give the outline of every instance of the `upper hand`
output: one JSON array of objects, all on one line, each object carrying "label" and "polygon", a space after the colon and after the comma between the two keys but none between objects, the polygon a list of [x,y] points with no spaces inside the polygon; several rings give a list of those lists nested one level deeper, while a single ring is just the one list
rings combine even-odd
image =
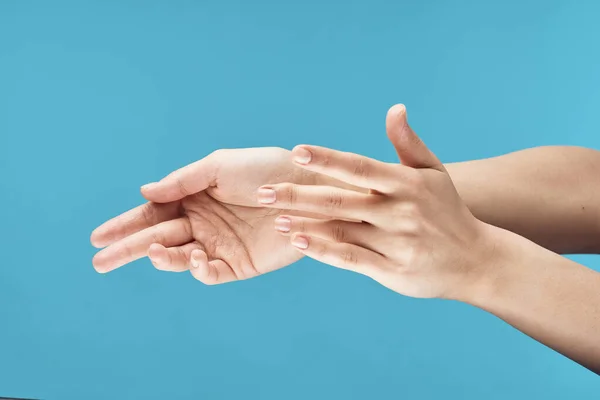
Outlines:
[{"label": "upper hand", "polygon": [[258,193],[258,202],[269,207],[325,214],[337,220],[321,220],[291,215],[280,215],[275,222],[277,230],[284,236],[291,236],[290,241],[303,254],[328,264],[367,275],[399,293],[415,297],[437,297],[460,298],[465,290],[477,281],[481,268],[491,249],[485,224],[475,218],[460,198],[444,166],[416,135],[408,125],[404,106],[398,105],[389,110],[387,118],[387,132],[404,165],[385,163],[355,154],[342,152],[315,146],[297,146],[291,154],[298,157],[296,164],[310,171],[317,172],[370,190],[365,193],[328,186],[309,186],[292,183],[282,183],[263,186]]}]

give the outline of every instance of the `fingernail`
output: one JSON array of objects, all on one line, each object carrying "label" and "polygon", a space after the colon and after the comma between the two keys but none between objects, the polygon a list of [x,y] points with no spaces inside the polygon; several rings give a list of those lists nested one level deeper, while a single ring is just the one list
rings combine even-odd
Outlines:
[{"label": "fingernail", "polygon": [[296,163],[303,164],[309,164],[312,159],[312,153],[307,149],[303,147],[297,147],[292,150],[293,155],[293,158]]},{"label": "fingernail", "polygon": [[152,182],[147,184],[146,184],[141,187],[141,189],[145,190],[150,188],[155,185],[156,185],[156,182]]},{"label": "fingernail", "polygon": [[307,238],[302,236],[296,236],[292,239],[291,244],[294,246],[301,249],[307,249],[309,244],[309,242]]},{"label": "fingernail", "polygon": [[276,194],[275,190],[268,188],[259,188],[258,191],[258,201],[261,203],[266,204],[270,204],[275,202],[276,200]]},{"label": "fingernail", "polygon": [[200,255],[197,253],[195,252],[191,254],[191,263],[192,267],[197,269],[198,268],[200,267]]},{"label": "fingernail", "polygon": [[277,217],[275,221],[275,229],[281,232],[289,232],[291,228],[291,222],[290,218],[286,217]]}]

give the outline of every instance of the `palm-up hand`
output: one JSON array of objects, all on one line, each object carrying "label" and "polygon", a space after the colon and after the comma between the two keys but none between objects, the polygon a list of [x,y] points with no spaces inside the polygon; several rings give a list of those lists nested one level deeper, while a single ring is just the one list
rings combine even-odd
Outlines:
[{"label": "palm-up hand", "polygon": [[314,184],[319,175],[294,166],[290,158],[290,152],[280,148],[250,148],[245,149],[219,150],[203,159],[174,172],[159,182],[142,187],[142,193],[150,202],[133,209],[103,224],[92,233],[91,242],[96,247],[106,247],[94,256],[93,263],[98,272],[108,272],[133,261],[148,255],[156,268],[169,271],[182,271],[190,269],[195,278],[207,284],[225,283],[233,280],[246,279],[289,265],[304,256],[289,244],[289,240],[273,231],[274,220],[283,210],[262,207],[256,200],[256,191],[262,184],[287,181],[303,184]]}]

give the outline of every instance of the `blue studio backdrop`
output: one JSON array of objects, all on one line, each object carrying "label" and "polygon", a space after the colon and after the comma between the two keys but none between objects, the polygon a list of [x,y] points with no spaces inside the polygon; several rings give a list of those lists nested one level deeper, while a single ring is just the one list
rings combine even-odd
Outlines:
[{"label": "blue studio backdrop", "polygon": [[[386,108],[397,102],[406,103],[412,126],[445,163],[487,157],[537,145],[566,144],[600,148],[600,1],[216,1],[36,1],[1,0],[0,9],[0,395],[52,399],[384,399],[566,399],[592,398],[600,393],[598,377],[485,312],[457,302],[412,299],[395,294],[367,278],[306,259],[274,273],[244,282],[208,287],[188,275],[158,272],[146,258],[104,276],[94,272],[89,234],[100,223],[142,202],[138,187],[220,148],[318,144],[394,162],[397,158],[383,131]],[[599,270],[600,257],[574,256],[576,260]]]}]

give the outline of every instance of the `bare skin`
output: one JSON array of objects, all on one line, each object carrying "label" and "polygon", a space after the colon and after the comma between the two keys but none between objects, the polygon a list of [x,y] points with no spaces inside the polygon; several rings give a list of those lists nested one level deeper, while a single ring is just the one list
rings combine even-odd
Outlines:
[{"label": "bare skin", "polygon": [[[429,256],[404,259],[388,265],[413,265],[412,281],[389,272],[386,278],[373,272],[378,262],[360,271],[398,292],[413,296],[450,298],[470,303],[494,313],[519,329],[596,372],[600,371],[597,333],[600,329],[598,309],[599,274],[553,253],[600,253],[600,187],[597,183],[596,171],[600,170],[600,152],[572,147],[548,147],[527,150],[491,159],[443,165],[427,150],[418,151],[422,143],[401,115],[388,128],[388,134],[403,164],[381,163],[399,169],[420,171],[427,175],[428,185],[420,178],[403,188],[414,194],[413,205],[405,209],[390,202],[391,217],[381,210],[381,221],[394,220],[391,216],[404,215],[393,234],[381,235],[377,241],[396,251],[399,227],[415,233],[428,226],[429,240],[401,241],[406,254],[411,247]],[[344,179],[327,169],[314,169],[315,164],[292,163],[290,152],[279,148],[220,150],[195,163],[176,171],[158,182],[142,188],[142,194],[150,202],[106,222],[92,233],[91,242],[97,247],[105,247],[94,258],[94,266],[100,272],[108,272],[148,255],[156,268],[168,271],[190,271],[195,278],[209,285],[249,278],[284,267],[307,255],[334,265],[338,262],[323,249],[311,254],[317,239],[309,236],[309,246],[304,249],[294,246],[288,235],[305,231],[313,220],[318,225],[337,224],[330,234],[335,244],[353,237],[331,219],[344,219],[343,224],[365,220],[358,214],[331,214],[337,205],[349,203],[338,196],[324,209],[317,207],[320,201],[304,203],[307,208],[297,207],[298,192],[290,192],[291,203],[263,204],[256,200],[261,186],[278,184],[312,186],[311,190],[344,190],[368,200],[381,193],[370,184]],[[287,234],[276,230],[281,215],[297,223]],[[341,259],[357,266],[358,256],[346,251],[341,253]],[[352,164],[352,175],[365,175],[364,164]],[[350,244],[369,248],[381,245],[356,241]],[[406,178],[399,175],[392,185],[395,189]],[[366,173],[371,183],[379,177],[374,173]],[[442,225],[434,224],[441,217]],[[432,246],[434,238],[440,245]]]},{"label": "bare skin", "polygon": [[[293,263],[302,257],[285,239],[272,230],[274,219],[281,211],[257,206],[254,196],[257,187],[266,182],[290,180],[309,184],[314,181],[314,174],[306,173],[289,163],[289,152],[278,148],[227,150],[219,151],[196,163],[175,172],[164,180],[166,189],[159,187],[156,192],[151,185],[142,189],[143,194],[163,203],[148,203],[127,212],[105,223],[93,232],[91,240],[96,247],[106,247],[94,257],[93,263],[98,272],[108,272],[128,263],[148,255],[158,269],[170,271],[185,271],[189,269],[191,252],[196,249],[202,250],[199,262],[208,262],[210,268],[204,275],[192,269],[193,276],[207,284],[212,284],[254,277]],[[223,159],[231,161],[225,168],[220,164]]]},{"label": "bare skin", "polygon": [[411,159],[402,165],[385,163],[358,155],[314,146],[297,146],[292,153],[297,164],[311,171],[321,173],[367,189],[367,193],[330,186],[301,185],[288,182],[262,186],[257,193],[258,202],[270,207],[321,213],[345,220],[324,220],[283,214],[276,219],[274,229],[291,238],[289,242],[305,255],[327,264],[366,275],[398,293],[413,297],[432,297],[458,300],[472,304],[493,313],[527,334],[595,372],[600,372],[600,274],[554,253],[516,234],[483,222],[474,217],[459,195],[446,169],[410,129],[406,129],[404,107],[397,106],[388,113],[388,136],[397,146],[410,151]]},{"label": "bare skin", "polygon": [[560,254],[600,254],[600,182],[598,178],[600,167],[600,152],[592,149],[570,146],[546,146],[523,150],[494,158],[447,164],[446,168],[452,178],[459,193],[473,214],[482,221],[510,230]]},{"label": "bare skin", "polygon": [[[176,171],[156,184],[142,188],[142,194],[152,201],[108,221],[93,232],[91,240],[96,247],[108,247],[96,255],[93,262],[98,272],[107,272],[147,255],[151,243],[157,243],[173,248],[167,252],[158,245],[151,247],[158,268],[175,271],[188,270],[189,256],[194,248],[227,242],[225,262],[236,264],[241,277],[249,277],[277,269],[297,260],[297,254],[268,230],[278,211],[265,209],[255,201],[256,190],[263,184],[285,180],[296,183],[333,185],[360,191],[365,190],[320,174],[305,171],[290,163],[290,151],[279,148],[250,148],[217,151],[195,163]],[[600,198],[600,185],[595,184],[595,171],[600,170],[600,152],[576,147],[545,147],[526,150],[494,158],[445,165],[459,193],[474,216],[483,221],[517,233],[553,251],[564,254],[575,253],[600,253],[600,205],[595,199]],[[189,221],[178,226],[184,228],[193,223],[196,228],[190,235],[171,239],[169,235],[178,230],[176,226],[154,225],[181,217]],[[269,247],[268,260],[259,259],[265,247]],[[248,275],[243,274],[242,262],[248,264],[248,256],[252,267],[245,267]],[[212,258],[221,259],[220,253],[209,250]],[[173,263],[165,262],[160,258],[173,257]],[[160,240],[151,240],[157,229]],[[201,221],[215,219],[214,226]],[[409,156],[398,146],[405,159]],[[212,278],[205,278],[204,283],[210,283]],[[271,249],[272,242],[279,245]]]}]

